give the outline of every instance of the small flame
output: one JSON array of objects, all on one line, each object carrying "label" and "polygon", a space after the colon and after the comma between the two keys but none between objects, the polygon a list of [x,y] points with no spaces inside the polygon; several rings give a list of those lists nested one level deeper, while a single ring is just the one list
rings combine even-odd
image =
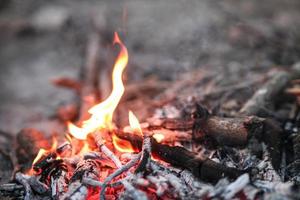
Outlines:
[{"label": "small flame", "polygon": [[79,153],[79,155],[82,155],[89,152],[90,150],[88,143],[88,142],[85,141],[84,144]]},{"label": "small flame", "polygon": [[135,152],[133,147],[132,147],[131,143],[125,140],[121,139],[117,136],[114,133],[112,136],[112,141],[114,146],[119,152],[126,153],[131,153]]},{"label": "small flame", "polygon": [[153,136],[154,139],[159,143],[160,143],[164,140],[165,136],[163,134],[159,133],[155,133]]},{"label": "small flame", "polygon": [[132,130],[140,134],[141,135],[143,135],[140,125],[140,124],[137,118],[133,113],[132,111],[129,111],[129,123]]},{"label": "small flame", "polygon": [[32,166],[45,154],[48,152],[48,151],[42,148],[41,148],[38,153],[34,160],[33,161]]},{"label": "small flame", "polygon": [[120,39],[117,33],[115,33],[114,38],[114,44],[118,44],[121,48],[120,52],[115,63],[112,75],[113,85],[112,91],[110,95],[107,99],[100,103],[95,105],[88,111],[92,116],[87,120],[82,123],[82,127],[78,127],[70,122],[68,124],[68,129],[71,135],[78,139],[85,140],[88,134],[95,131],[99,129],[106,128],[111,129],[113,125],[112,122],[113,114],[125,90],[124,85],[122,79],[122,75],[125,68],[128,62],[128,53],[127,49]]},{"label": "small flame", "polygon": [[33,161],[32,164],[32,166],[38,162],[42,156],[46,154],[47,153],[55,151],[57,149],[57,145],[58,143],[56,137],[53,137],[52,140],[52,145],[50,149],[48,150],[47,150],[43,148],[40,149],[37,155]]}]

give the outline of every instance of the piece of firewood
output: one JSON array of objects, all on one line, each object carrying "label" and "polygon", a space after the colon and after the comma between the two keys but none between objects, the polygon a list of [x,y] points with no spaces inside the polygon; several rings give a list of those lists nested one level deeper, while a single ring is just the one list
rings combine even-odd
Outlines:
[{"label": "piece of firewood", "polygon": [[235,147],[244,147],[248,145],[250,147],[254,154],[259,156],[261,154],[260,149],[252,145],[262,142],[266,143],[270,152],[274,168],[278,169],[280,164],[281,157],[282,137],[283,130],[276,121],[252,116],[248,117],[234,118],[227,118],[208,115],[206,118],[184,120],[178,119],[158,119],[150,121],[149,130],[161,127],[174,130],[193,130],[193,139],[200,141],[204,140],[206,136],[210,137],[218,143],[216,144]]},{"label": "piece of firewood", "polygon": [[[227,167],[221,164],[215,162],[207,158],[201,158],[196,155],[196,153],[191,152],[182,147],[176,146],[172,146],[161,144],[157,142],[153,139],[151,139],[151,147],[152,147],[151,151],[152,155],[175,166],[190,170],[195,176],[203,180],[210,182],[214,182],[218,181],[221,177],[227,177],[232,179],[236,178],[246,171],[240,170],[235,168]],[[128,140],[137,151],[140,151],[142,148],[143,138],[140,136],[120,131],[115,133],[119,138],[123,139]]]}]

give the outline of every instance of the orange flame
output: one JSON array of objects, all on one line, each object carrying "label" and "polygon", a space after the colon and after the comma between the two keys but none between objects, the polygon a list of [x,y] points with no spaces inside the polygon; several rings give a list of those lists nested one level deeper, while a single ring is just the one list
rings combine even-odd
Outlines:
[{"label": "orange flame", "polygon": [[34,165],[42,156],[48,152],[48,151],[42,148],[41,148],[38,153],[34,160],[33,161],[32,165]]},{"label": "orange flame", "polygon": [[33,161],[32,166],[38,161],[39,161],[40,158],[47,153],[52,152],[56,150],[57,146],[58,143],[56,138],[54,136],[52,139],[52,145],[50,149],[48,150],[47,150],[43,148],[40,149],[37,155]]},{"label": "orange flame", "polygon": [[87,120],[82,123],[82,127],[78,127],[73,124],[69,122],[68,127],[70,134],[74,136],[75,138],[85,140],[88,134],[95,131],[99,129],[106,128],[111,129],[113,124],[112,122],[113,114],[125,90],[124,85],[122,79],[122,75],[125,68],[128,62],[128,53],[127,49],[120,39],[117,33],[114,34],[114,40],[113,44],[118,44],[121,48],[120,52],[115,63],[112,75],[113,85],[112,91],[110,95],[107,99],[100,103],[94,106],[88,111],[92,116]]},{"label": "orange flame", "polygon": [[133,147],[132,147],[131,143],[125,140],[121,139],[117,136],[114,133],[112,136],[112,141],[114,146],[119,152],[126,153],[131,153],[135,152]]},{"label": "orange flame", "polygon": [[143,135],[140,125],[140,124],[137,118],[133,113],[132,111],[129,111],[129,122],[131,129],[135,132],[141,134],[139,135]]}]

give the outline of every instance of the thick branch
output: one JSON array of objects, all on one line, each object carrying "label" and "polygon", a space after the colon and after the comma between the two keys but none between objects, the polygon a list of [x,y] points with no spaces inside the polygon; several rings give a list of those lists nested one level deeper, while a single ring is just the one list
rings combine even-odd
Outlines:
[{"label": "thick branch", "polygon": [[[204,119],[192,119],[188,120],[170,119],[158,119],[154,122],[150,123],[150,128],[154,129],[153,128],[161,126],[164,128],[175,130],[188,130],[193,129],[193,135],[194,139],[199,140],[203,140],[207,136],[213,138],[219,145],[234,146],[243,146],[250,145],[255,139],[259,142],[265,142],[268,146],[271,155],[272,161],[273,166],[278,169],[280,163],[281,157],[281,149],[282,129],[278,123],[274,120],[254,117],[228,118],[213,116],[209,116]],[[253,149],[255,152],[255,145]]]},{"label": "thick branch", "polygon": [[[194,153],[189,151],[182,147],[176,146],[170,146],[158,143],[153,139],[151,139],[151,153],[155,156],[164,161],[176,166],[190,170],[195,176],[206,181],[215,182],[224,176],[230,178],[236,178],[244,172],[244,171],[224,166],[209,159],[200,158]],[[140,151],[142,147],[143,138],[137,135],[130,134],[122,132],[117,132],[117,136],[123,139],[130,141],[134,148]]]}]

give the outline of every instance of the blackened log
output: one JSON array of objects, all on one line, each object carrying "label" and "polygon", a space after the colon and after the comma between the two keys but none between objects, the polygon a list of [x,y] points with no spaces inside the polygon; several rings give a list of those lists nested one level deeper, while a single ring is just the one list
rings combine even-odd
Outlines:
[{"label": "blackened log", "polygon": [[282,138],[283,131],[278,122],[270,119],[266,119],[252,116],[250,117],[232,118],[228,118],[213,116],[209,116],[203,119],[178,120],[180,119],[159,119],[155,121],[155,126],[150,124],[150,129],[161,126],[168,128],[172,127],[173,130],[179,129],[180,130],[186,130],[193,129],[193,139],[200,141],[205,139],[205,137],[210,137],[218,143],[216,144],[235,147],[243,147],[248,146],[254,155],[261,156],[262,152],[262,148],[258,148],[261,142],[265,142],[271,155],[272,163],[275,169],[279,168],[281,158]]},{"label": "blackened log", "polygon": [[248,138],[251,133],[250,133],[249,129],[245,126],[245,122],[249,122],[253,119],[251,118],[230,118],[214,117],[210,117],[206,120],[200,121],[196,124],[195,123],[196,130],[198,126],[199,131],[194,134],[195,139],[200,136],[206,135],[204,136],[209,136],[215,139],[216,140],[218,144],[230,146],[243,146],[247,144]]},{"label": "blackened log", "polygon": [[[236,178],[245,172],[244,170],[240,170],[235,168],[227,167],[211,160],[207,158],[200,158],[194,153],[189,151],[182,147],[176,146],[172,146],[161,144],[157,142],[153,139],[151,139],[151,147],[152,147],[151,151],[152,155],[158,158],[175,166],[190,170],[195,176],[205,181],[211,182],[215,182],[223,177],[227,177],[231,179]],[[140,136],[122,132],[116,132],[117,136],[122,139],[128,140],[137,151],[141,151],[142,149],[143,138]]]},{"label": "blackened log", "polygon": [[143,142],[142,153],[142,157],[140,162],[135,171],[135,173],[139,173],[140,172],[145,173],[150,162],[151,156],[151,138],[148,136],[144,136]]}]

